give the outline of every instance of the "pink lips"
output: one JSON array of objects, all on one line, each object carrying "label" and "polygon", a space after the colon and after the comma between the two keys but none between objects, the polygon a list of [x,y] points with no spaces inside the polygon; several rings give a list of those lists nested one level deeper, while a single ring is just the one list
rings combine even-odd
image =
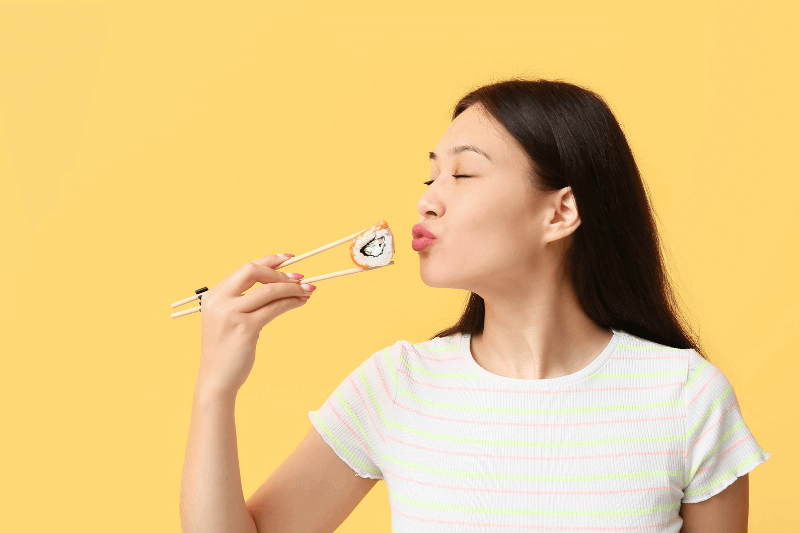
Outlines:
[{"label": "pink lips", "polygon": [[420,251],[438,239],[426,228],[421,224],[415,224],[412,228],[412,247],[414,251]]}]

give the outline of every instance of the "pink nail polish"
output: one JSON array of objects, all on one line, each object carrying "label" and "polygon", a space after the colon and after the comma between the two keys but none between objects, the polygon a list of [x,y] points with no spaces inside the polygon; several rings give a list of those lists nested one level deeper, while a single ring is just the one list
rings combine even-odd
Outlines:
[{"label": "pink nail polish", "polygon": [[288,258],[294,257],[294,254],[279,254],[279,256],[283,257]]},{"label": "pink nail polish", "polygon": [[303,274],[297,273],[288,273],[287,276],[292,278],[296,280],[302,279],[304,276]]}]

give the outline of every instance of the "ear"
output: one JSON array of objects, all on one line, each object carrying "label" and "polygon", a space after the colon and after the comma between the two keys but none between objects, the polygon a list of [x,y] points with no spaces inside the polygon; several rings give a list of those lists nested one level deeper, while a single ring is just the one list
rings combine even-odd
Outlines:
[{"label": "ear", "polygon": [[551,242],[566,237],[576,230],[581,222],[577,209],[575,198],[573,193],[571,187],[565,187],[553,193],[551,208],[552,214],[547,222],[548,227],[547,229]]}]

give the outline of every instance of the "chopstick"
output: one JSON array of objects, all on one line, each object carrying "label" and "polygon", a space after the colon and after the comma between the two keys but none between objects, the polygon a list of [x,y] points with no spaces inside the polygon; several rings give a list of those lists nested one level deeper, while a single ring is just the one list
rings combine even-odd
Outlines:
[{"label": "chopstick", "polygon": [[370,271],[385,267],[386,266],[393,265],[395,261],[390,261],[387,265],[375,266],[376,267],[364,268],[358,267],[318,276],[317,276],[302,280],[302,283],[308,283],[315,282],[335,277],[356,273]]},{"label": "chopstick", "polygon": [[[365,230],[363,230],[301,255],[294,257],[288,259],[276,267],[275,270],[294,263],[350,241]],[[309,278],[301,280],[304,283],[309,283],[331,278],[336,277],[373,270],[394,264],[394,261],[390,261],[387,265],[383,265],[375,267],[365,268],[358,267]],[[172,309],[173,308],[198,299],[202,299],[202,293],[208,290],[207,287],[195,290],[196,294],[192,296],[178,301],[171,304]],[[198,306],[193,308],[171,314],[171,318],[175,318],[200,311],[202,307]]]},{"label": "chopstick", "polygon": [[289,265],[327,250],[353,240],[358,235],[364,231],[363,230],[338,240],[327,245],[323,246],[299,256],[293,257],[288,259],[275,268],[275,270]]},{"label": "chopstick", "polygon": [[[383,265],[369,268],[362,268],[358,267],[305,279],[302,280],[303,283],[308,283],[315,282],[330,278],[352,274],[362,272],[370,271],[394,264],[394,261],[390,261],[387,265]],[[201,307],[197,306],[180,312],[172,313],[170,317],[174,318],[201,311]],[[187,301],[181,301],[185,303],[201,297],[202,292],[196,295],[185,300]],[[177,302],[171,306],[175,307],[178,303],[180,306],[180,302]]]}]

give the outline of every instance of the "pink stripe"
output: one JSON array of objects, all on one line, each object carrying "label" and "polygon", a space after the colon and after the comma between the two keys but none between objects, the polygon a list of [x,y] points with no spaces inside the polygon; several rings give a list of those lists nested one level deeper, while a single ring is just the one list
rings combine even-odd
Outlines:
[{"label": "pink stripe", "polygon": [[686,359],[686,355],[676,355],[674,356],[662,356],[644,357],[640,357],[620,356],[610,357],[609,360],[625,360],[629,361],[650,360],[655,359],[659,360],[668,359]]},{"label": "pink stripe", "polygon": [[705,471],[711,468],[725,455],[734,449],[750,439],[754,439],[754,435],[748,434],[730,447],[724,452],[715,458],[714,462],[707,466],[703,468],[699,469],[695,472],[695,476],[700,473]]},{"label": "pink stripe", "polygon": [[411,382],[432,388],[443,390],[448,390],[472,392],[486,392],[499,393],[522,394],[528,395],[535,394],[541,394],[545,395],[556,394],[569,394],[580,393],[633,391],[650,390],[680,385],[684,385],[684,381],[676,381],[658,385],[635,387],[601,387],[566,390],[528,390],[506,389],[500,389],[484,387],[464,387],[446,386],[423,382],[414,378],[413,374],[406,370],[401,368],[397,372],[407,375]]},{"label": "pink stripe", "polygon": [[[633,356],[629,355],[618,356],[610,357],[611,360],[654,360],[675,359],[684,360],[688,357],[685,355],[679,355],[647,356],[641,357]],[[456,360],[463,360],[465,356],[459,356],[443,358],[429,356],[423,355],[413,344],[408,343],[412,350],[419,358],[431,361],[440,362],[446,362]],[[457,346],[457,344],[453,344],[452,346]]]},{"label": "pink stripe", "polygon": [[705,389],[720,372],[720,370],[715,367],[716,371],[708,380],[686,406],[687,411],[691,406],[697,399]]},{"label": "pink stripe", "polygon": [[357,433],[351,427],[345,419],[338,413],[334,407],[332,402],[328,401],[329,406],[336,416],[361,445],[362,449],[366,452],[372,462],[376,465],[380,464],[380,462],[376,460],[370,448]]},{"label": "pink stripe", "polygon": [[421,481],[403,476],[398,474],[393,470],[384,470],[384,475],[388,474],[399,479],[416,484],[439,489],[451,490],[474,493],[520,494],[523,495],[537,495],[541,496],[552,495],[574,496],[589,495],[609,495],[648,492],[680,491],[683,489],[678,486],[663,486],[633,489],[598,491],[542,491],[522,490],[500,489],[486,489],[470,487],[465,487],[433,483]]},{"label": "pink stripe", "polygon": [[[388,380],[384,378],[383,372],[378,362],[377,356],[374,360],[375,366],[378,372],[377,372],[380,379],[385,392],[388,398],[392,398],[394,403],[394,395],[389,390],[387,383]],[[386,373],[388,374],[388,370]]]},{"label": "pink stripe", "polygon": [[[460,356],[449,357],[444,359],[440,358],[424,356],[410,343],[408,343],[412,351],[420,358],[432,361],[441,362],[457,360],[461,360],[464,358]],[[452,346],[456,346],[456,344]]]},{"label": "pink stripe", "polygon": [[607,527],[598,527],[564,526],[560,527],[550,526],[536,526],[509,524],[501,524],[482,522],[456,521],[451,521],[423,518],[405,513],[400,511],[395,507],[391,505],[391,496],[390,498],[390,507],[392,512],[404,517],[423,522],[427,522],[440,524],[490,528],[502,528],[550,530],[573,530],[598,531],[632,531],[650,529],[665,526],[682,518],[679,515],[669,521],[641,527],[632,526],[623,528]]},{"label": "pink stripe", "polygon": [[699,435],[692,445],[687,449],[686,454],[687,459],[689,455],[689,451],[693,449],[708,433],[720,424],[726,415],[730,410],[738,405],[738,400],[733,403],[723,412],[718,420],[707,428],[703,433]]},{"label": "pink stripe", "polygon": [[582,427],[609,424],[617,424],[643,422],[650,422],[685,419],[686,415],[681,415],[670,417],[654,417],[634,419],[607,420],[579,422],[529,423],[524,422],[482,421],[471,419],[464,419],[440,416],[412,408],[398,402],[396,405],[421,417],[451,422],[455,422],[472,425],[501,426],[530,427]]},{"label": "pink stripe", "polygon": [[422,355],[422,354],[412,347],[412,350],[416,353],[419,358],[431,361],[440,362],[459,361],[463,359],[463,357],[459,356],[443,358],[434,357]]},{"label": "pink stripe", "polygon": [[456,451],[449,449],[442,449],[429,447],[416,444],[389,435],[388,439],[412,448],[434,452],[449,456],[461,456],[497,459],[512,460],[547,461],[563,461],[584,460],[609,459],[622,457],[639,456],[683,455],[683,451],[669,451],[635,452],[615,454],[593,455],[583,455],[559,457],[549,456],[533,456],[511,455]]},{"label": "pink stripe", "polygon": [[365,398],[362,394],[352,374],[349,376],[352,385],[356,393],[361,400],[364,410],[367,414],[369,418],[372,428],[374,428],[381,440],[385,442],[384,438],[380,431],[381,424],[379,423],[373,418],[371,410],[369,407]]}]

